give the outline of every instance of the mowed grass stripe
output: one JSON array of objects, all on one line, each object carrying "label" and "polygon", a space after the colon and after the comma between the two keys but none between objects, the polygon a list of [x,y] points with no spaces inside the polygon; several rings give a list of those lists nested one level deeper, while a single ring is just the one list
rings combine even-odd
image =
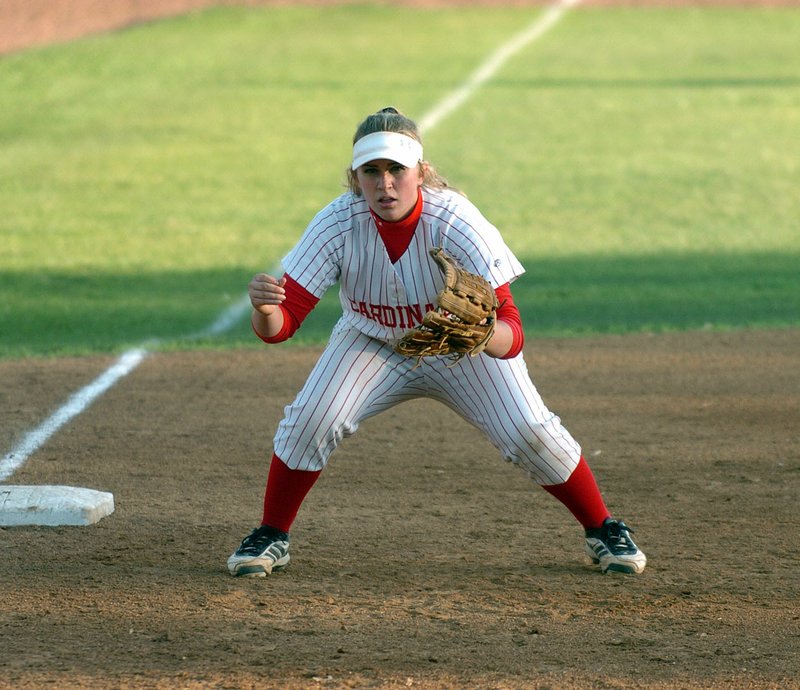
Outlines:
[{"label": "mowed grass stripe", "polygon": [[[245,322],[224,337],[181,343],[239,298],[252,272],[274,265],[296,239],[313,212],[340,191],[353,127],[365,113],[391,102],[417,118],[479,65],[480,59],[532,18],[532,8],[445,10],[350,6],[338,8],[221,9],[0,60],[0,205],[0,228],[6,249],[0,256],[0,356],[117,351],[155,335],[176,347],[255,345]],[[579,9],[556,29],[512,59],[479,94],[427,137],[427,155],[497,223],[530,272],[514,287],[532,335],[680,328],[797,325],[797,278],[783,267],[798,256],[797,136],[800,15],[796,10],[646,9]],[[329,295],[298,341],[322,342],[336,309],[335,295]],[[656,280],[667,270],[696,280]],[[770,305],[768,323],[758,317],[765,301]],[[401,25],[403,40],[386,44]]]}]

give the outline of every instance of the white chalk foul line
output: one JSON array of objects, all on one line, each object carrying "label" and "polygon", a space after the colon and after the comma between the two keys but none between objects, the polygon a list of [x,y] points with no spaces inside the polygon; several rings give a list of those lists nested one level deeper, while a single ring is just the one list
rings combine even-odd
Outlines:
[{"label": "white chalk foul line", "polygon": [[[187,339],[194,340],[223,334],[233,328],[244,316],[250,310],[251,306],[249,296],[246,292],[239,300],[224,310],[210,326],[192,335],[187,337]],[[273,274],[277,269],[272,270]]]},{"label": "white chalk foul line", "polygon": [[[59,408],[35,429],[26,434],[22,441],[0,460],[0,481],[5,481],[58,430],[86,409],[99,397],[119,381],[137,368],[151,353],[147,347],[143,346],[125,352],[116,362],[92,382],[76,392]],[[244,297],[223,311],[211,325],[196,333],[189,335],[185,339],[197,339],[219,335],[233,328],[250,308],[249,296]],[[149,344],[154,347],[158,343],[158,339],[150,339]]]},{"label": "white chalk foul line", "polygon": [[24,463],[27,458],[39,448],[57,431],[74,417],[81,413],[96,399],[139,365],[149,353],[142,349],[135,349],[125,353],[109,368],[94,381],[75,393],[55,412],[35,429],[28,433],[19,444],[0,461],[0,481],[7,479]]},{"label": "white chalk foul line", "polygon": [[[0,460],[0,481],[6,480],[59,429],[90,406],[97,398],[134,370],[149,356],[150,352],[146,347],[139,347],[126,352],[108,369],[94,381],[75,393],[47,419],[25,436],[21,442]],[[513,56],[539,38],[557,22],[569,8],[578,5],[582,0],[559,0],[525,29],[498,49],[459,87],[448,95],[418,121],[421,132],[428,132],[471,97],[474,92],[495,75],[500,68]],[[195,339],[219,335],[226,332],[235,326],[250,308],[249,297],[245,296],[222,312],[212,324],[205,329],[190,335],[185,339]]]},{"label": "white chalk foul line", "polygon": [[471,97],[476,90],[493,77],[508,60],[523,49],[537,40],[559,21],[568,9],[579,4],[583,0],[559,0],[521,32],[504,44],[487,59],[481,65],[464,83],[452,92],[419,121],[420,131],[428,132]]}]

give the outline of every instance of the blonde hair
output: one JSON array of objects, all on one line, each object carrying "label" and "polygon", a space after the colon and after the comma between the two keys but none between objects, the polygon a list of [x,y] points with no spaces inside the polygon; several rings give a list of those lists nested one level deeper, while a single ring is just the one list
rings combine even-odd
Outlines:
[{"label": "blonde hair", "polygon": [[[353,138],[353,144],[369,134],[380,132],[393,132],[403,134],[412,138],[422,144],[420,133],[415,122],[401,113],[395,108],[390,106],[382,109],[364,119],[357,128]],[[451,187],[445,178],[439,174],[431,164],[424,160],[419,163],[423,178],[423,186],[433,189],[443,189]],[[346,172],[348,189],[359,196],[363,193],[358,184],[356,172],[348,167]]]}]

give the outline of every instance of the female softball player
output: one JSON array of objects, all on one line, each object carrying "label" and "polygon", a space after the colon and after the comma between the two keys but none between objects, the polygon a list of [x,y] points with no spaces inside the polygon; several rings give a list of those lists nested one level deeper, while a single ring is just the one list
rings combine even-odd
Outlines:
[{"label": "female softball player", "polygon": [[[641,573],[647,559],[631,538],[631,529],[610,515],[579,445],[544,403],[532,382],[523,357],[523,328],[509,286],[524,270],[499,233],[464,196],[453,189],[425,159],[417,125],[392,107],[368,116],[356,129],[348,174],[349,190],[319,211],[283,262],[284,273],[280,279],[260,272],[249,284],[253,330],[265,343],[276,343],[290,338],[329,287],[338,282],[342,314],[320,359],[278,426],[266,486],[261,524],[247,536],[226,563],[232,576],[263,576],[289,564],[289,532],[302,502],[342,439],[356,432],[362,421],[411,398],[428,397],[442,402],[485,433],[499,451],[568,508],[585,530],[585,551],[601,570]],[[454,362],[446,356],[425,357],[424,362],[397,353],[392,346],[410,329],[417,327],[442,287],[443,279],[429,252],[438,246],[466,269],[487,279],[499,297],[494,332],[483,353]]]}]

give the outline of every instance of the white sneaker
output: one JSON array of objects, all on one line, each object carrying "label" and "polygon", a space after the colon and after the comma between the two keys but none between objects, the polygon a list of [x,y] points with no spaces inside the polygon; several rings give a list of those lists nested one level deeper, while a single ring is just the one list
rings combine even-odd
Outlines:
[{"label": "white sneaker", "polygon": [[647,560],[645,555],[636,545],[630,535],[634,530],[630,528],[623,522],[608,517],[600,528],[586,530],[586,552],[594,563],[599,565],[603,573],[609,572],[640,573],[644,570]]},{"label": "white sneaker", "polygon": [[227,564],[230,574],[234,576],[253,577],[264,577],[272,572],[284,568],[289,562],[289,538],[288,534],[267,525],[263,525],[253,530],[251,534],[244,538],[239,547],[228,559]]}]

